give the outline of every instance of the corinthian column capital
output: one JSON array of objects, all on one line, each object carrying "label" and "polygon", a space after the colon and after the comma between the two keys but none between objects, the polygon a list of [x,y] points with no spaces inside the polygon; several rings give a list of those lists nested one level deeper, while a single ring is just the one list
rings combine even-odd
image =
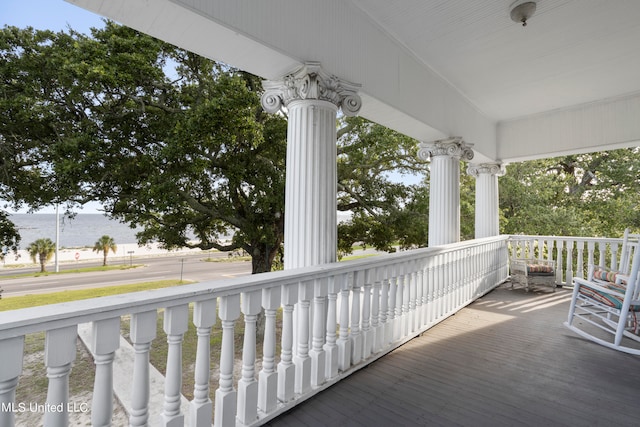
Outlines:
[{"label": "corinthian column capital", "polygon": [[291,102],[297,100],[321,100],[330,102],[342,109],[343,113],[347,116],[356,116],[361,108],[361,99],[357,92],[361,85],[347,82],[325,72],[317,62],[308,62],[298,70],[286,76],[282,80],[274,81],[267,80],[263,81],[264,92],[261,99],[262,106],[268,113],[276,113],[282,106],[286,106]]},{"label": "corinthian column capital", "polygon": [[470,144],[463,141],[461,137],[454,137],[430,142],[424,142],[419,144],[418,157],[423,160],[428,160],[433,157],[440,156],[446,156],[468,161],[474,158],[474,154],[472,148],[473,144]]},{"label": "corinthian column capital", "polygon": [[479,164],[470,164],[467,169],[467,173],[472,176],[478,177],[479,175],[484,174],[499,176],[503,176],[506,172],[504,165],[501,163],[481,163]]}]

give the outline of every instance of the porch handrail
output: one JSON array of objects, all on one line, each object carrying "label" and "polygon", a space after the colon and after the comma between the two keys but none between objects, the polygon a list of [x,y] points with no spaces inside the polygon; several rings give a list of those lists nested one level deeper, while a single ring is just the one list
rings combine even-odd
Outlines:
[{"label": "porch handrail", "polygon": [[[91,412],[93,425],[105,425],[112,417],[112,377],[114,355],[119,346],[121,316],[130,316],[130,339],[137,353],[132,380],[131,425],[144,425],[153,414],[148,414],[149,375],[148,360],[156,333],[157,315],[163,311],[168,345],[164,408],[160,416],[162,425],[182,424],[186,416],[180,410],[182,342],[190,317],[197,329],[198,340],[194,368],[195,388],[189,416],[193,425],[210,425],[213,411],[216,426],[261,424],[296,405],[410,340],[491,290],[508,277],[507,235],[312,267],[50,305],[0,313],[0,425],[13,426],[16,412],[5,409],[15,407],[15,390],[22,372],[25,334],[45,332],[45,367],[49,378],[46,407],[61,407],[66,410],[45,412],[44,426],[68,424],[69,376],[75,356],[78,324],[92,322],[93,339],[90,345],[96,366]],[[209,345],[211,329],[219,318],[222,328],[219,384],[215,394],[215,412],[210,397]],[[244,325],[241,372],[234,372],[235,353],[233,331],[242,312]],[[282,310],[281,353],[276,355],[276,313]],[[258,314],[265,314],[264,341],[256,343],[256,322]],[[255,371],[257,344],[263,345],[262,371]]]},{"label": "porch handrail", "polygon": [[616,270],[619,262],[618,256],[623,240],[622,238],[567,236],[521,235],[508,235],[509,256],[516,259],[529,258],[556,261],[556,282],[565,286],[571,285],[574,277],[586,278],[589,265],[598,265],[607,267]]}]

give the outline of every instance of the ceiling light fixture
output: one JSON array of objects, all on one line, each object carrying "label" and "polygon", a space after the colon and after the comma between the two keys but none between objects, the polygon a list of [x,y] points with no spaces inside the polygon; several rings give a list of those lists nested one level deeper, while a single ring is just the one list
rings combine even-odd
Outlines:
[{"label": "ceiling light fixture", "polygon": [[511,10],[510,15],[512,20],[519,23],[522,23],[522,27],[527,25],[527,20],[535,13],[536,7],[536,1],[517,0],[510,6]]}]

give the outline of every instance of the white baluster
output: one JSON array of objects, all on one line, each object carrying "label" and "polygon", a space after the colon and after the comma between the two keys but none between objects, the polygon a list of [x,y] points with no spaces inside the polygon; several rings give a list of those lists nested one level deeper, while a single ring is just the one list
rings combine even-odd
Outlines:
[{"label": "white baluster", "polygon": [[293,331],[293,308],[298,299],[298,284],[282,285],[282,299],[283,313],[281,345],[281,354],[280,361],[278,365],[278,399],[283,402],[287,402],[294,398],[295,373],[295,366],[292,361]]},{"label": "white baluster", "polygon": [[313,297],[313,281],[304,281],[299,284],[298,291],[298,304],[296,309],[298,317],[298,331],[297,350],[293,357],[293,362],[296,368],[295,373],[295,380],[294,391],[298,394],[305,394],[311,389],[311,360],[309,354],[309,339],[310,317],[310,301]]},{"label": "white baluster", "polygon": [[385,329],[385,341],[389,344],[395,342],[396,317],[397,291],[398,282],[397,275],[397,267],[394,265],[388,268],[388,274],[390,274],[389,285],[389,300],[387,322]]},{"label": "white baluster", "polygon": [[373,280],[372,273],[373,273],[372,269],[367,269],[364,273],[363,295],[362,314],[362,359],[365,360],[371,355],[373,343],[373,332],[371,328],[371,295]]},{"label": "white baluster", "polygon": [[148,425],[149,413],[149,398],[150,394],[149,373],[150,366],[149,361],[149,353],[151,345],[151,341],[156,338],[157,324],[157,312],[155,310],[131,315],[130,336],[135,351],[132,384],[132,392],[131,411],[129,419],[130,426],[144,426]]},{"label": "white baluster", "polygon": [[182,414],[180,409],[181,399],[182,373],[182,347],[183,337],[188,328],[188,314],[189,316],[188,304],[166,308],[164,315],[163,328],[167,336],[168,349],[166,371],[163,411],[161,415],[161,424],[166,427],[175,427],[184,425],[184,414]]},{"label": "white baluster", "polygon": [[24,336],[5,339],[0,341],[0,381],[0,408],[10,408],[13,410],[0,410],[0,426],[13,427],[15,422],[15,412],[20,408],[16,405],[15,398],[15,392],[19,377],[22,372],[23,362]]},{"label": "white baluster", "polygon": [[584,277],[584,261],[583,257],[584,245],[584,241],[578,241],[576,242],[577,248],[577,265],[576,276],[582,278]]},{"label": "white baluster", "polygon": [[337,277],[333,276],[328,278],[327,300],[328,304],[327,310],[326,331],[326,336],[325,343],[323,347],[325,354],[325,379],[335,378],[338,373],[338,354],[339,350],[336,343],[337,337],[337,294],[340,290],[341,281]]},{"label": "white baluster", "polygon": [[235,351],[234,348],[234,331],[235,323],[240,314],[240,294],[235,294],[226,296],[220,297],[219,306],[219,318],[221,319],[222,333],[222,338],[220,358],[220,363],[219,386],[215,393],[215,402],[214,425],[218,427],[236,426],[237,393],[233,387],[233,378]]},{"label": "white baluster", "polygon": [[49,380],[46,404],[46,408],[52,408],[44,413],[44,427],[51,427],[64,426],[68,425],[69,419],[67,410],[69,398],[69,377],[73,361],[75,360],[76,355],[77,325],[46,331],[45,342],[45,364],[47,368],[47,376]]},{"label": "white baluster", "polygon": [[402,264],[396,264],[394,267],[396,271],[395,276],[396,277],[395,284],[395,298],[393,322],[393,331],[392,342],[397,342],[402,337],[402,307],[404,287],[404,273]]},{"label": "white baluster", "polygon": [[603,267],[606,266],[606,258],[605,260],[606,252],[606,247],[607,243],[605,242],[598,242],[599,254],[599,261],[598,265]]},{"label": "white baluster", "polygon": [[408,299],[409,297],[408,306],[407,334],[412,333],[417,330],[417,326],[418,322],[417,313],[416,307],[417,307],[416,301],[417,295],[417,275],[415,261],[412,261],[407,264],[409,264],[410,272],[409,292]]},{"label": "white baluster", "polygon": [[263,358],[262,369],[259,374],[258,401],[258,408],[265,413],[269,413],[276,409],[277,403],[277,397],[278,375],[275,364],[276,340],[276,314],[281,302],[281,285],[271,288],[262,289],[262,303],[265,313],[265,326],[263,348]]},{"label": "white baluster", "polygon": [[326,333],[325,307],[324,307],[328,292],[328,278],[316,279],[313,283],[314,293],[313,302],[314,300],[313,319],[311,327],[312,333],[311,348],[309,353],[311,360],[311,386],[314,387],[320,386],[324,382],[326,374],[326,355],[323,347]]},{"label": "white baluster", "polygon": [[364,273],[361,271],[354,272],[352,297],[351,320],[351,362],[354,365],[358,364],[362,359],[362,355],[363,339],[360,328],[361,313],[360,309],[361,297],[362,299],[361,291],[364,281]]},{"label": "white baluster", "polygon": [[258,383],[255,378],[256,346],[256,330],[257,316],[261,311],[261,291],[255,291],[242,293],[241,302],[241,309],[244,316],[245,324],[243,346],[242,368],[241,377],[238,384],[237,420],[243,424],[249,424],[257,419]]},{"label": "white baluster", "polygon": [[350,305],[349,301],[350,293],[348,275],[346,274],[336,277],[337,284],[341,290],[340,314],[339,335],[337,342],[338,350],[338,367],[340,371],[346,371],[351,365],[351,342],[349,334],[349,323]]},{"label": "white baluster", "polygon": [[377,353],[381,350],[382,346],[381,338],[383,329],[380,322],[380,299],[382,283],[382,272],[380,268],[376,268],[372,270],[373,278],[371,320],[371,324],[373,336],[372,347],[372,352]]},{"label": "white baluster", "polygon": [[190,404],[190,412],[189,423],[191,427],[210,427],[213,413],[213,405],[209,395],[210,391],[210,343],[211,331],[217,320],[217,298],[195,302],[193,314],[193,322],[196,327],[197,339],[197,345],[194,378],[194,397]]},{"label": "white baluster", "polygon": [[409,264],[405,262],[403,266],[404,270],[404,275],[402,300],[401,311],[401,316],[402,320],[401,327],[401,338],[407,337],[410,329],[410,317],[409,313],[410,307],[410,290],[412,279],[412,274],[409,268]]},{"label": "white baluster", "polygon": [[421,262],[416,262],[417,272],[416,295],[416,321],[415,326],[417,330],[424,328],[426,316],[425,310],[426,306],[425,295],[425,286],[424,270]]},{"label": "white baluster", "polygon": [[593,266],[594,264],[594,260],[595,242],[593,241],[589,241],[587,242],[588,254],[588,261],[587,261],[589,266]]},{"label": "white baluster", "polygon": [[568,242],[567,240],[567,249],[566,272],[566,279],[567,283],[572,283],[573,275],[573,252],[574,242],[573,240],[569,240]]},{"label": "white baluster", "polygon": [[[563,257],[562,253],[564,245],[564,240],[558,240],[556,247],[557,258],[556,269],[556,282],[559,284],[563,283]],[[570,281],[566,283],[570,284]]]},{"label": "white baluster", "polygon": [[113,412],[113,362],[115,355],[115,351],[119,348],[120,336],[120,317],[92,322],[92,336],[91,349],[96,367],[94,382],[93,396],[91,410],[91,418],[93,426],[110,426]]},{"label": "white baluster", "polygon": [[618,243],[612,241],[611,246],[611,267],[610,265],[611,270],[613,270],[618,271],[619,269],[618,256],[617,257],[619,247]]},{"label": "white baluster", "polygon": [[379,278],[381,281],[380,308],[380,318],[379,331],[376,336],[379,336],[379,350],[385,349],[389,343],[390,334],[388,334],[389,321],[388,318],[389,311],[390,285],[388,275],[388,269],[384,267],[379,267],[378,270]]}]

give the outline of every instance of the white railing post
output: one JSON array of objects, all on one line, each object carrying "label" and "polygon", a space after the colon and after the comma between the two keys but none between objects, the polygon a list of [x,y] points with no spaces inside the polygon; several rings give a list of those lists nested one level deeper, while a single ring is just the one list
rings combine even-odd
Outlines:
[{"label": "white railing post", "polygon": [[396,319],[396,313],[397,285],[398,281],[397,276],[397,266],[389,266],[386,273],[390,276],[389,281],[389,297],[388,310],[387,323],[385,329],[385,342],[388,346],[395,341]]},{"label": "white railing post", "polygon": [[403,330],[402,325],[403,319],[402,312],[403,296],[405,284],[405,273],[403,269],[404,265],[400,264],[396,264],[395,266],[396,272],[396,285],[394,315],[393,337],[392,341],[395,342],[399,341],[401,339]]},{"label": "white railing post", "polygon": [[435,284],[436,280],[436,276],[434,264],[434,257],[427,260],[426,270],[427,282],[426,292],[427,300],[427,311],[426,324],[430,326],[434,323],[436,308],[436,299],[435,295],[437,291]]},{"label": "white railing post", "polygon": [[298,300],[298,283],[293,284],[287,284],[282,286],[282,296],[283,316],[281,338],[281,356],[278,365],[278,399],[283,402],[288,402],[294,398],[294,392],[296,368],[293,362],[293,313],[294,305]]},{"label": "white railing post", "polygon": [[571,239],[567,241],[567,249],[566,272],[566,279],[567,283],[572,283],[573,277],[573,253],[574,241]]},{"label": "white railing post", "polygon": [[417,308],[417,289],[418,285],[417,280],[416,262],[412,260],[409,264],[410,275],[409,296],[409,303],[408,308],[409,312],[408,323],[408,333],[412,333],[418,329],[419,320]]},{"label": "white railing post", "polygon": [[[564,240],[557,240],[557,244],[556,246],[557,250],[556,265],[556,280],[558,284],[562,284],[564,275],[563,274],[563,255],[562,253],[564,245]],[[566,284],[570,284],[569,280]]]},{"label": "white railing post", "polygon": [[338,367],[340,371],[346,371],[351,365],[351,342],[349,334],[350,294],[350,289],[349,278],[347,274],[343,274],[335,278],[341,290],[339,330],[339,336],[337,341],[338,351]]},{"label": "white railing post", "polygon": [[601,266],[606,266],[606,249],[607,245],[606,242],[598,242],[599,254],[599,261],[598,265]]},{"label": "white railing post", "polygon": [[92,323],[92,334],[91,351],[93,355],[96,369],[94,379],[94,383],[93,396],[91,410],[91,416],[92,426],[110,426],[113,412],[113,363],[115,356],[115,351],[119,348],[120,336],[120,317],[97,321]]},{"label": "white railing post", "polygon": [[313,281],[304,281],[299,283],[298,288],[298,302],[296,310],[298,323],[297,350],[294,354],[293,358],[293,362],[295,366],[295,376],[294,391],[298,394],[304,394],[310,390],[311,384],[311,360],[309,354],[310,307],[310,302],[313,297]]},{"label": "white railing post", "polygon": [[337,295],[340,290],[341,283],[335,275],[328,278],[328,295],[327,300],[328,304],[327,311],[325,344],[323,346],[325,354],[325,379],[327,380],[336,377],[338,373],[338,358],[339,350],[337,344]]},{"label": "white railing post", "polygon": [[380,268],[373,268],[372,270],[373,278],[371,320],[372,336],[373,334],[371,349],[373,353],[379,352],[382,347],[380,338],[382,331],[380,320],[380,309],[381,279],[382,281]]},{"label": "white railing post", "polygon": [[351,310],[351,332],[350,336],[351,340],[351,363],[354,365],[358,364],[362,358],[362,353],[363,339],[360,328],[361,315],[360,306],[361,300],[362,298],[361,291],[364,281],[364,271],[355,271],[353,279],[352,303]]},{"label": "white railing post", "polygon": [[328,292],[328,278],[316,279],[313,283],[314,294],[313,299],[314,302],[312,328],[311,347],[309,354],[311,361],[311,387],[317,387],[324,383],[326,375],[326,357],[323,346],[326,333],[325,304]]},{"label": "white railing post", "polygon": [[615,242],[610,243],[611,251],[611,264],[610,269],[615,271],[619,271],[618,254],[619,244]]},{"label": "white railing post", "polygon": [[[14,427],[15,421],[15,413],[19,408],[15,401],[15,391],[18,383],[18,379],[23,369],[24,335],[19,337],[5,339],[0,341],[0,405],[0,426]],[[9,411],[4,409],[9,407]]]},{"label": "white railing post", "polygon": [[257,420],[258,390],[258,383],[255,378],[257,317],[261,310],[261,291],[253,291],[241,293],[241,310],[244,315],[244,323],[245,323],[243,344],[241,377],[238,383],[237,399],[237,418],[240,423],[247,424]]},{"label": "white railing post", "polygon": [[163,324],[163,328],[167,336],[167,342],[168,346],[163,410],[161,416],[161,424],[166,427],[175,427],[184,425],[184,414],[182,414],[180,409],[181,399],[182,375],[182,347],[183,337],[188,328],[189,309],[187,304],[178,306],[165,308]]},{"label": "white railing post", "polygon": [[403,287],[401,310],[401,327],[400,338],[404,338],[408,336],[408,333],[410,329],[410,317],[409,313],[410,305],[410,290],[412,279],[412,274],[409,263],[405,262],[403,265],[404,274],[403,277]]},{"label": "white railing post", "polygon": [[580,240],[576,240],[577,258],[577,263],[575,275],[577,277],[583,278],[584,276],[584,241]]},{"label": "white railing post", "polygon": [[371,268],[364,271],[363,297],[362,310],[362,359],[365,360],[371,355],[373,343],[373,332],[371,328],[371,300],[373,279],[372,274],[373,272]]},{"label": "white railing post", "polygon": [[189,419],[190,427],[210,427],[213,413],[213,405],[209,395],[210,389],[210,345],[211,329],[215,325],[217,318],[217,298],[201,301],[194,303],[193,322],[196,327],[197,339],[197,345],[194,378],[194,397],[190,404],[190,417]]},{"label": "white railing post", "polygon": [[144,426],[148,425],[150,388],[149,379],[150,365],[149,360],[151,341],[156,338],[157,328],[157,310],[132,314],[130,325],[130,336],[135,353],[132,379],[131,404],[131,412],[129,418],[130,426]]},{"label": "white railing post", "polygon": [[56,329],[46,331],[45,340],[45,364],[47,368],[48,388],[46,403],[46,408],[50,408],[44,413],[44,427],[55,427],[68,425],[69,419],[67,407],[69,400],[69,377],[73,361],[76,357],[77,325]]},{"label": "white railing post", "polygon": [[262,303],[265,313],[265,324],[263,348],[263,355],[262,368],[259,374],[258,401],[258,409],[265,413],[269,413],[276,409],[277,403],[277,397],[278,375],[275,364],[276,348],[276,314],[281,302],[281,285],[269,288],[262,289]]},{"label": "white railing post", "polygon": [[384,267],[377,267],[377,273],[378,279],[381,283],[380,300],[379,329],[376,333],[376,339],[378,342],[378,351],[387,347],[389,334],[388,333],[388,322],[389,300],[389,279],[387,275],[388,269]]},{"label": "white railing post", "polygon": [[217,427],[236,426],[237,393],[233,387],[233,377],[235,353],[234,338],[234,333],[235,323],[240,314],[240,294],[234,294],[220,297],[219,306],[219,317],[221,321],[222,331],[222,339],[220,357],[220,361],[219,386],[215,393],[215,401],[214,424]]},{"label": "white railing post", "polygon": [[425,305],[424,282],[425,284],[424,276],[424,272],[423,267],[421,262],[416,262],[417,273],[416,294],[416,319],[415,328],[418,330],[424,326],[425,322]]}]

